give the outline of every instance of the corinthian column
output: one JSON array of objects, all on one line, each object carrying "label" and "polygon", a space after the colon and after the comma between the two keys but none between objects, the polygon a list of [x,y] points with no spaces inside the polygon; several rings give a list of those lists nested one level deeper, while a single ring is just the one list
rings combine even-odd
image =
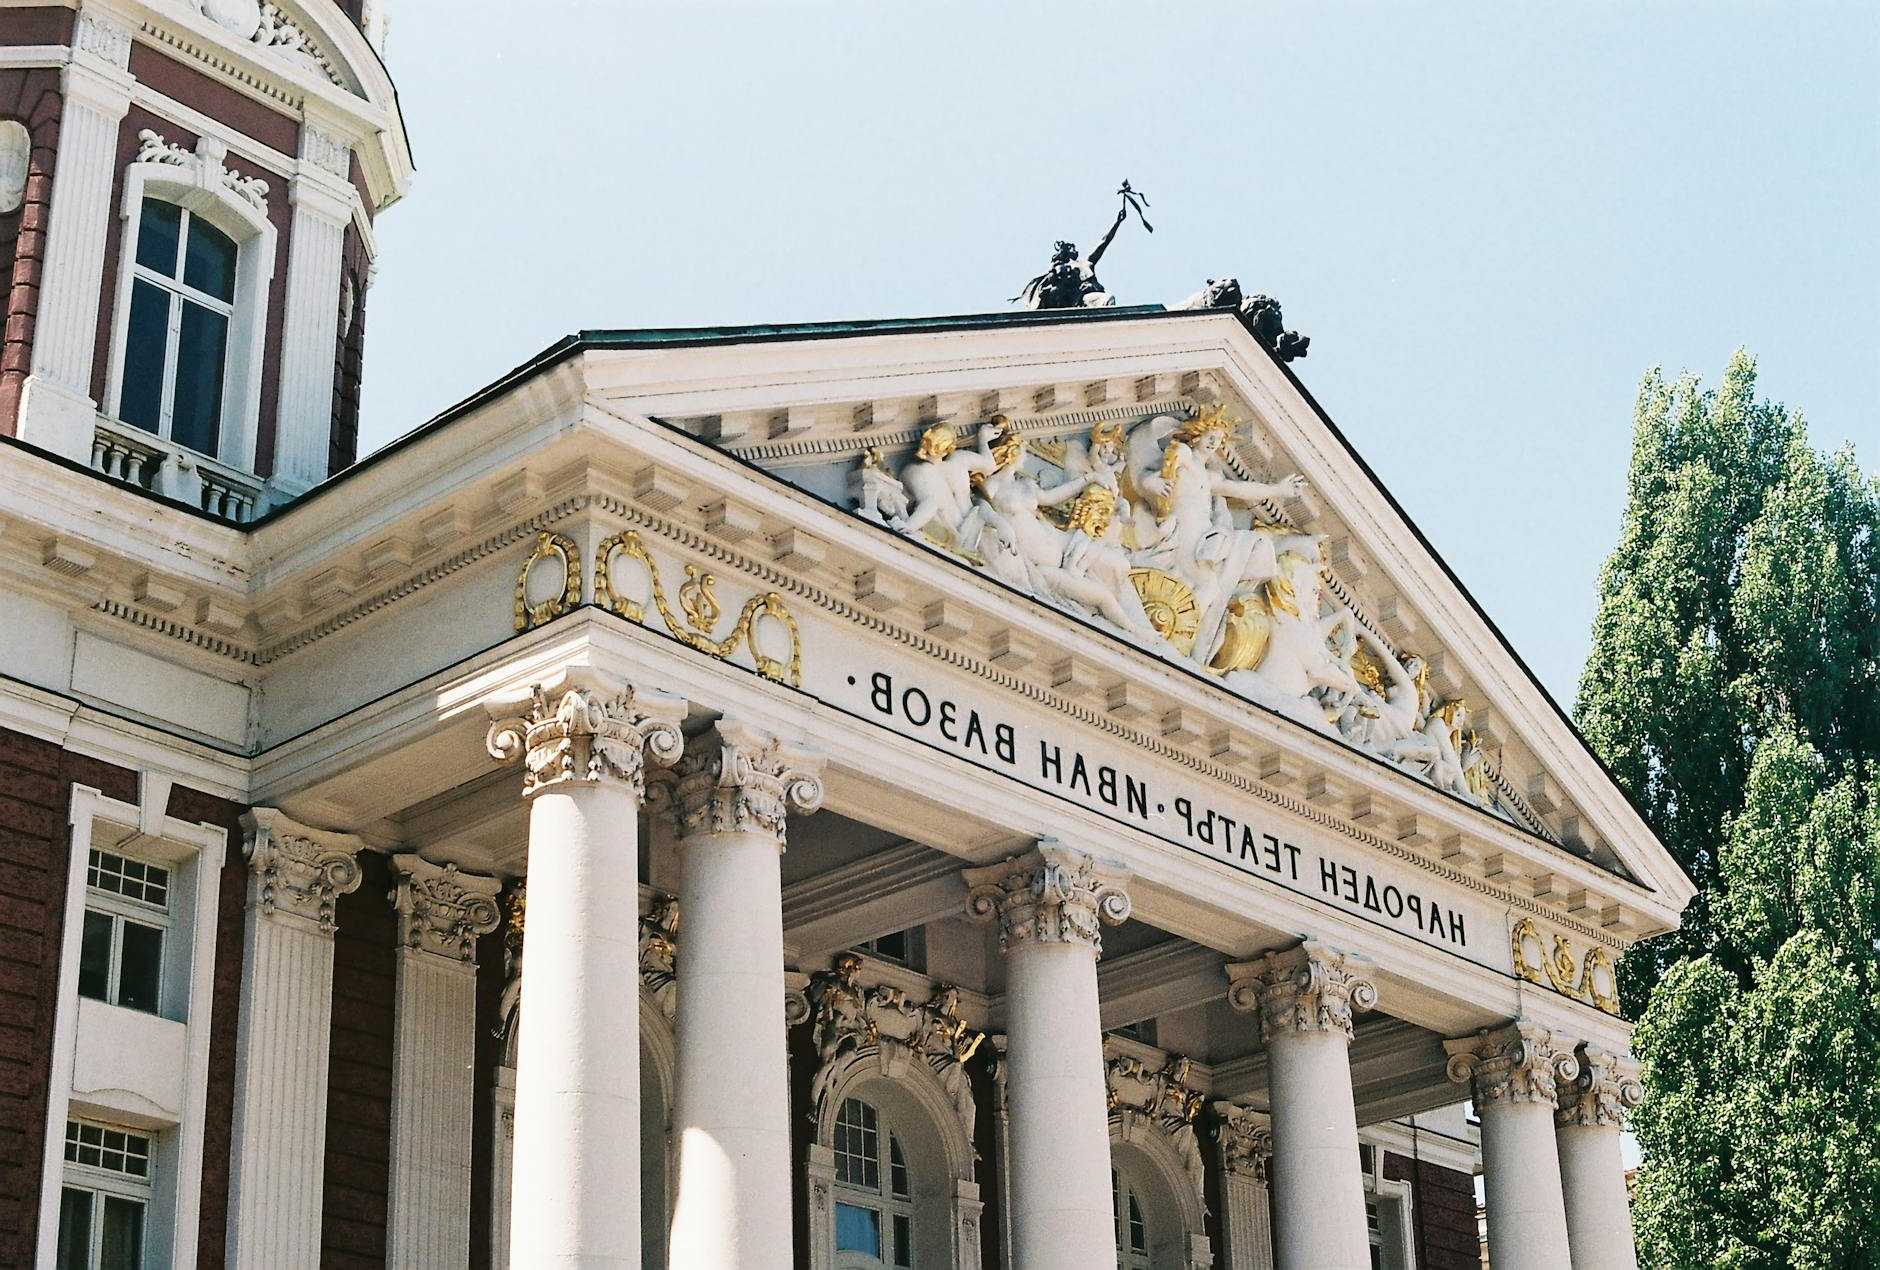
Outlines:
[{"label": "corinthian column", "polygon": [[1482,1130],[1483,1164],[1490,1256],[1500,1264],[1531,1270],[1570,1270],[1571,1262],[1554,1129],[1557,1082],[1572,1081],[1578,1073],[1578,1060],[1545,1029],[1523,1019],[1507,1026],[1444,1042],[1451,1080],[1470,1083]]},{"label": "corinthian column", "polygon": [[1289,950],[1227,966],[1230,1005],[1239,1011],[1258,1012],[1267,1055],[1273,1153],[1271,1195],[1275,1264],[1281,1270],[1369,1270],[1370,1260],[1349,1056],[1353,1011],[1374,1009],[1378,997],[1366,961],[1309,940]]},{"label": "corinthian column", "polygon": [[1644,1095],[1636,1063],[1616,1057],[1590,1043],[1582,1043],[1576,1051],[1580,1071],[1572,1081],[1560,1084],[1556,1131],[1572,1270],[1636,1270],[1637,1262],[1619,1140],[1625,1112],[1639,1103]]},{"label": "corinthian column", "polygon": [[780,867],[788,812],[811,813],[821,804],[820,759],[804,746],[789,745],[728,716],[693,744],[679,764],[674,794],[681,835],[680,909],[686,926],[676,961],[678,1081],[673,1120],[678,1139],[678,1182],[670,1245],[674,1267],[788,1267],[792,1254],[791,1170]]},{"label": "corinthian column", "polygon": [[454,865],[440,867],[414,855],[398,855],[392,861],[397,881],[391,896],[398,920],[387,1258],[390,1264],[420,1270],[466,1265],[469,1254],[475,1039],[476,938],[499,925],[498,880],[459,872]]},{"label": "corinthian column", "polygon": [[997,921],[1006,971],[1010,1221],[1013,1264],[1031,1270],[1080,1270],[1116,1264],[1111,1183],[1106,1073],[1103,1055],[1096,967],[1100,949],[1099,921],[1115,925],[1127,919],[1131,908],[1121,875],[1099,868],[1091,858],[1046,839],[1031,852],[996,865],[964,870],[970,917]]},{"label": "corinthian column", "polygon": [[668,764],[681,753],[684,701],[607,681],[587,668],[574,668],[551,690],[538,685],[517,716],[497,718],[489,731],[489,751],[500,759],[524,758],[523,792],[530,804],[526,994],[527,1018],[519,1038],[511,1200],[513,1264],[636,1268],[641,1264],[637,884],[638,816],[645,791],[644,752]]},{"label": "corinthian column", "polygon": [[300,827],[275,809],[257,808],[244,816],[250,872],[238,1032],[229,1219],[229,1265],[277,1270],[317,1266],[320,1258],[325,1130],[337,900],[360,885],[359,839]]},{"label": "corinthian column", "polygon": [[1268,1189],[1273,1142],[1268,1118],[1252,1110],[1221,1101],[1212,1105],[1219,1119],[1216,1132],[1222,1175],[1222,1230],[1225,1246],[1224,1270],[1273,1270],[1272,1229]]}]

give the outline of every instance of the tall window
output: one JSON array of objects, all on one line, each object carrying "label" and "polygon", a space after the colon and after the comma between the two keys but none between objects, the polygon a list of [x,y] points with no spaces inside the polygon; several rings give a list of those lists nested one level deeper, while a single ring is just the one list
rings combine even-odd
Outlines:
[{"label": "tall window", "polygon": [[171,923],[172,874],[167,867],[93,848],[89,854],[78,985],[79,996],[156,1014],[160,1008],[165,937]]},{"label": "tall window", "polygon": [[838,1110],[833,1137],[836,1174],[835,1228],[836,1232],[836,1266],[842,1270],[852,1267],[913,1267],[913,1209],[911,1181],[901,1142],[874,1105],[851,1097]]},{"label": "tall window", "polygon": [[149,1138],[135,1132],[79,1121],[67,1121],[64,1181],[61,1200],[56,1270],[139,1270],[144,1264],[146,1214],[151,1195],[152,1145]]},{"label": "tall window", "polygon": [[1149,1230],[1141,1197],[1135,1185],[1125,1173],[1113,1168],[1112,1179],[1115,1231],[1118,1265],[1121,1270],[1151,1270]]},{"label": "tall window", "polygon": [[1367,1196],[1365,1206],[1366,1211],[1370,1264],[1373,1270],[1384,1270],[1384,1252],[1386,1246],[1378,1201],[1373,1196]]},{"label": "tall window", "polygon": [[139,216],[118,415],[124,421],[211,456],[219,445],[230,324],[233,317],[238,249],[234,240],[193,213],[157,198],[144,198]]}]

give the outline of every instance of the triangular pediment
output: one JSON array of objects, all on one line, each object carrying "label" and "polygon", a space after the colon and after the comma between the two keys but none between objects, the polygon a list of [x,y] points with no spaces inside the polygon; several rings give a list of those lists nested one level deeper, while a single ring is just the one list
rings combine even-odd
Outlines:
[{"label": "triangular pediment", "polygon": [[1381,779],[1413,779],[1682,906],[1691,887],[1553,701],[1294,377],[1229,313],[1104,312],[1089,317],[945,319],[822,329],[792,338],[789,328],[770,328],[746,341],[714,331],[680,381],[670,361],[631,348],[594,354],[588,383],[849,514],[870,520],[951,564],[1213,682],[1222,692],[1377,761]]}]

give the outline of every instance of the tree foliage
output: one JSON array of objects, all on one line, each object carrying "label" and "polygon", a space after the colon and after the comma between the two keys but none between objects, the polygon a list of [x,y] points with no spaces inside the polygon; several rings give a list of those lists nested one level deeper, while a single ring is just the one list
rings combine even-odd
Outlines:
[{"label": "tree foliage", "polygon": [[1849,451],[1827,456],[1810,448],[1802,418],[1755,395],[1755,362],[1739,351],[1716,388],[1648,373],[1638,395],[1628,503],[1619,541],[1602,574],[1600,607],[1577,705],[1580,726],[1700,889],[1677,932],[1637,947],[1621,966],[1625,1003],[1640,1021],[1633,1043],[1645,1066],[1646,1100],[1633,1117],[1643,1156],[1635,1213],[1642,1260],[1657,1267],[1830,1268],[1880,1265],[1880,694],[1880,486],[1862,474]]}]

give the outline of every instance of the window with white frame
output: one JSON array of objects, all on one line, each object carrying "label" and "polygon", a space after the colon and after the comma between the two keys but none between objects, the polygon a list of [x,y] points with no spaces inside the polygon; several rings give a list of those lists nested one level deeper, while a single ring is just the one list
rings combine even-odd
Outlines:
[{"label": "window with white frame", "polygon": [[55,1270],[139,1270],[145,1263],[146,1219],[152,1196],[153,1152],[151,1138],[132,1130],[74,1120],[67,1122]]},{"label": "window with white frame", "polygon": [[164,948],[171,925],[172,874],[170,867],[94,847],[89,850],[78,980],[79,996],[155,1014],[161,1011],[164,977]]},{"label": "window with white frame", "polygon": [[1125,1170],[1112,1167],[1112,1181],[1115,1239],[1119,1270],[1152,1270],[1150,1229],[1145,1214],[1145,1203],[1138,1185]]},{"label": "window with white frame", "polygon": [[1363,1179],[1369,1263],[1373,1270],[1411,1270],[1414,1265],[1411,1217],[1412,1189],[1407,1181],[1386,1178],[1383,1167],[1385,1151],[1374,1143],[1360,1143],[1360,1163]]},{"label": "window with white frame", "polygon": [[834,1122],[833,1147],[835,1166],[835,1266],[840,1270],[873,1267],[909,1268],[913,1267],[914,1213],[912,1182],[901,1138],[875,1105],[857,1098],[844,1100]]},{"label": "window with white frame", "polygon": [[160,198],[145,196],[138,217],[123,352],[118,418],[208,456],[218,454],[231,329],[235,317],[238,247],[235,240],[199,215]]}]

